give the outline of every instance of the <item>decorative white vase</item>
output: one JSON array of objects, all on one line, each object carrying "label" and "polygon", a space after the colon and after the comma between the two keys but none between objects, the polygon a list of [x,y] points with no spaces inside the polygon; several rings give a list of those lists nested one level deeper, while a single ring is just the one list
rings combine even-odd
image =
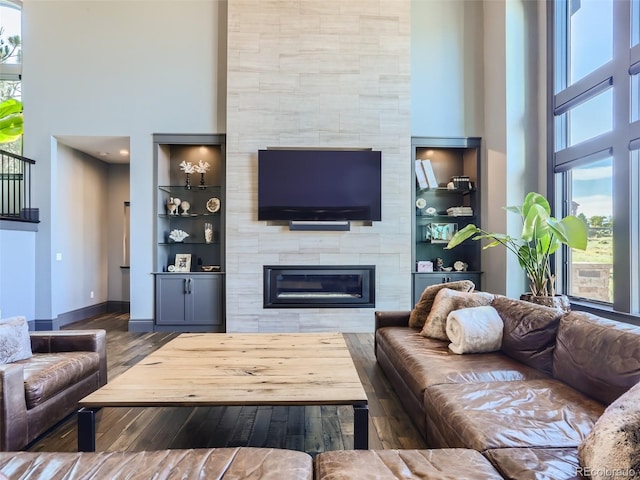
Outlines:
[{"label": "decorative white vase", "polygon": [[213,239],[213,231],[212,224],[210,223],[205,223],[204,229],[204,233],[205,241],[208,244],[212,243]]}]

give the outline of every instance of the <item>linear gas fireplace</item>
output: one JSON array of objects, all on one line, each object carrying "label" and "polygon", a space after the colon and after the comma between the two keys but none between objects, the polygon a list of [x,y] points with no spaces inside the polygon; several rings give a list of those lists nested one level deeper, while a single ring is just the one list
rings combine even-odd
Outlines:
[{"label": "linear gas fireplace", "polygon": [[338,266],[264,266],[264,289],[263,300],[265,308],[375,308],[375,266],[356,266],[340,265]]}]

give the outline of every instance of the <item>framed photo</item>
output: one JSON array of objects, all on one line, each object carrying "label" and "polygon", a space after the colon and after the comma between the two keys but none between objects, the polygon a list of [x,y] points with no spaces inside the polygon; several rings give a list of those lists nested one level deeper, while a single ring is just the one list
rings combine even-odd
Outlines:
[{"label": "framed photo", "polygon": [[448,243],[456,233],[458,229],[457,223],[432,223],[428,225],[427,232],[427,240],[433,243]]},{"label": "framed photo", "polygon": [[191,262],[191,254],[176,254],[174,266],[175,266],[174,272],[190,272]]}]

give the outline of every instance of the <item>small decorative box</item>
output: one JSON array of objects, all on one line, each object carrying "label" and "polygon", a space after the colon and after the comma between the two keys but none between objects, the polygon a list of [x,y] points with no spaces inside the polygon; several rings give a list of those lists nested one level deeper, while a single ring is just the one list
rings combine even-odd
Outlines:
[{"label": "small decorative box", "polygon": [[429,272],[433,272],[433,262],[431,261],[418,261],[417,264],[417,272],[420,273]]}]

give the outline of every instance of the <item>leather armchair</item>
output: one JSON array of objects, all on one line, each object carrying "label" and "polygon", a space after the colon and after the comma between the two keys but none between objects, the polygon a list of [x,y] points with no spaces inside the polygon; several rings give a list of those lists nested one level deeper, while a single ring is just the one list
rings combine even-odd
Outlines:
[{"label": "leather armchair", "polygon": [[77,401],[107,383],[106,331],[97,330],[74,330],[39,332],[30,332],[33,357],[0,366],[0,451],[10,451],[22,449],[39,436],[77,409]]}]

